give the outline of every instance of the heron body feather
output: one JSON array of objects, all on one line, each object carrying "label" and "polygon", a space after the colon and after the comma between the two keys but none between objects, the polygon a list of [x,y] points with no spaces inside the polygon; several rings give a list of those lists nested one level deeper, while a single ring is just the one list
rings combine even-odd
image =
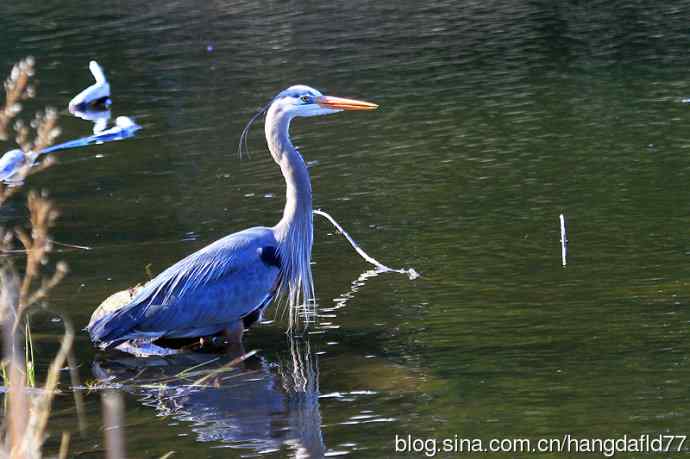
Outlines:
[{"label": "heron body feather", "polygon": [[213,335],[270,302],[279,272],[279,266],[262,260],[262,254],[276,252],[277,242],[270,228],[255,227],[227,236],[192,254],[168,268],[139,290],[127,305],[103,315],[97,309],[88,327],[92,340],[105,348],[112,347],[124,341],[140,338],[178,338]]}]

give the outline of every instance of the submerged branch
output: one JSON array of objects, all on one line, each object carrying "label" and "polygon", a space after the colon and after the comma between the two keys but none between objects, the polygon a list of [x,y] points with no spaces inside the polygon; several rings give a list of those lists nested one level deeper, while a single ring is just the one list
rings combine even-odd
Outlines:
[{"label": "submerged branch", "polygon": [[313,211],[313,213],[324,217],[332,223],[335,227],[347,240],[359,255],[366,261],[376,267],[378,272],[395,272],[408,275],[411,280],[418,278],[420,275],[412,268],[391,268],[383,264],[366,253],[357,243],[344,229],[331,215],[319,209]]}]

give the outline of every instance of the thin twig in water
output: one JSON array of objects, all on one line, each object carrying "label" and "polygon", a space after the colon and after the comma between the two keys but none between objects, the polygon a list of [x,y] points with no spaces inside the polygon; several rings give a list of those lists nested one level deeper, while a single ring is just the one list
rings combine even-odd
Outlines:
[{"label": "thin twig in water", "polygon": [[175,377],[181,378],[194,371],[204,366],[217,362],[220,358],[221,357],[216,357],[208,360],[193,366],[185,369],[176,374]]},{"label": "thin twig in water", "polygon": [[78,249],[88,251],[92,250],[92,247],[88,246],[79,245],[66,243],[59,242],[51,239],[52,240],[50,242],[54,245],[65,247]]},{"label": "thin twig in water", "polygon": [[566,267],[567,261],[566,259],[567,255],[567,244],[568,242],[566,232],[565,219],[564,214],[561,213],[559,217],[560,225],[560,234],[561,250],[562,266]]},{"label": "thin twig in water", "polygon": [[347,240],[359,255],[366,261],[376,267],[379,272],[395,272],[408,275],[411,280],[421,276],[412,268],[405,269],[403,268],[391,268],[381,263],[366,253],[332,216],[325,212],[319,209],[313,211],[313,213],[324,217],[332,223],[336,228]]},{"label": "thin twig in water", "polygon": [[[49,241],[54,245],[79,250],[89,251],[93,249],[92,247],[88,246],[84,246],[59,242],[54,240]],[[18,254],[26,254],[28,250],[22,249],[11,249],[13,250],[8,250],[1,252],[0,256],[7,254],[7,255]],[[64,250],[59,250],[55,252],[67,252]]]}]

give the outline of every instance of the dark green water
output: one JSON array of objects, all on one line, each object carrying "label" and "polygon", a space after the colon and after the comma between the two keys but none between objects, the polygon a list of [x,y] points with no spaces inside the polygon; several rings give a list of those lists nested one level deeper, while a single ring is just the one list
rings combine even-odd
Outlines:
[{"label": "dark green water", "polygon": [[[307,340],[288,341],[283,320],[255,328],[246,336],[245,348],[261,351],[215,389],[125,387],[127,447],[131,457],[156,458],[173,449],[178,457],[274,457],[344,453],[373,458],[394,456],[395,434],[439,439],[457,436],[479,438],[619,437],[646,434],[690,434],[690,175],[689,106],[681,101],[690,95],[688,2],[427,2],[425,6],[366,2],[139,2],[124,0],[107,2],[8,2],[0,7],[0,67],[5,73],[14,61],[28,54],[36,56],[40,83],[36,106],[62,106],[91,81],[86,65],[92,57],[102,63],[113,87],[113,114],[133,116],[144,128],[135,139],[59,154],[60,165],[31,179],[30,188],[48,188],[63,212],[55,240],[95,247],[91,252],[67,251],[55,257],[68,262],[72,272],[53,297],[50,306],[69,315],[79,328],[85,326],[94,307],[111,293],[143,281],[147,264],[155,273],[217,238],[248,226],[273,224],[280,216],[284,187],[279,171],[266,153],[261,122],[250,135],[251,159],[239,160],[235,149],[241,131],[252,113],[278,91],[294,83],[309,84],[331,94],[379,102],[380,110],[295,121],[292,135],[311,167],[315,206],[331,212],[367,250],[390,266],[412,266],[423,275],[415,281],[394,273],[357,280],[369,268],[323,220],[316,220],[314,272],[323,319]],[[76,342],[81,375],[85,381],[113,374],[116,382],[144,371],[151,382],[197,363],[185,360],[144,363],[95,355],[83,331]],[[86,394],[88,432],[78,436],[70,396],[58,397],[47,448],[55,450],[62,430],[74,431],[73,451],[86,458],[103,456],[100,392]],[[62,330],[49,313],[34,318],[38,356],[45,367]],[[567,216],[570,242],[567,268],[560,267],[558,214]],[[89,123],[64,115],[62,140],[89,134]],[[5,224],[16,224],[24,213],[20,196],[2,211]],[[569,457],[565,454],[533,454],[528,457]],[[627,453],[618,457],[663,457]]]}]

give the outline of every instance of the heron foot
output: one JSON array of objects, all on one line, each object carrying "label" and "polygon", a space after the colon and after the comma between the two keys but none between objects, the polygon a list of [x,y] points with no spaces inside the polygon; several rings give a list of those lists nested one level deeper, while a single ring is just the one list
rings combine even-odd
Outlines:
[{"label": "heron foot", "polygon": [[188,351],[196,351],[217,352],[221,350],[233,354],[240,352],[240,355],[243,351],[242,338],[244,330],[242,322],[240,321],[228,327],[217,335],[207,336],[197,338],[192,342],[185,345],[178,349]]},{"label": "heron foot", "polygon": [[223,333],[223,337],[225,337],[227,341],[227,344],[231,344],[242,343],[242,339],[244,331],[244,326],[243,321],[240,320],[232,324],[225,329]]}]

